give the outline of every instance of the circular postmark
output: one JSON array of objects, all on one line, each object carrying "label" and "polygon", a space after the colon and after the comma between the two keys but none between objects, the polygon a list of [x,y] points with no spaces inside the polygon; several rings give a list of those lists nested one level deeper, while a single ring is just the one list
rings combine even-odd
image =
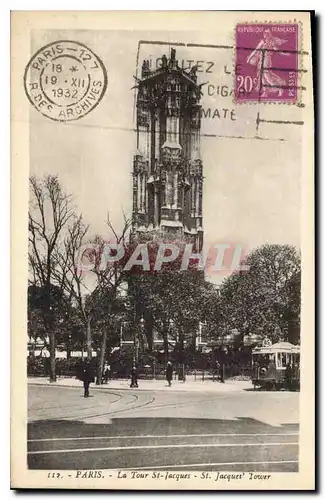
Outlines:
[{"label": "circular postmark", "polygon": [[32,105],[45,116],[55,121],[68,121],[80,119],[91,111],[97,106],[104,95],[107,87],[107,75],[105,67],[98,56],[86,46],[78,42],[64,40],[50,43],[37,51],[26,66],[24,77],[24,83],[26,94]]}]

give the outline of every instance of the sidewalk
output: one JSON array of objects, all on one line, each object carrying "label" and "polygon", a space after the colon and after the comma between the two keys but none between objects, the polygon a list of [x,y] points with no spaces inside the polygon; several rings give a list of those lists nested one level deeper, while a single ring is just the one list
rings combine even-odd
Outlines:
[{"label": "sidewalk", "polygon": [[[197,378],[195,382],[194,377],[188,377],[185,383],[175,380],[172,382],[172,386],[168,387],[165,380],[138,380],[139,387],[131,390],[158,391],[166,391],[199,392],[231,392],[240,391],[253,388],[251,381],[247,381],[229,380],[224,383],[210,380],[201,381],[202,379]],[[75,378],[57,378],[57,382],[51,383],[47,377],[28,377],[28,384],[39,385],[45,385],[69,387],[82,387],[82,382]],[[130,380],[124,379],[120,379],[116,380],[111,380],[106,384],[96,386],[95,384],[91,384],[91,389],[101,389],[126,390],[130,389]]]}]

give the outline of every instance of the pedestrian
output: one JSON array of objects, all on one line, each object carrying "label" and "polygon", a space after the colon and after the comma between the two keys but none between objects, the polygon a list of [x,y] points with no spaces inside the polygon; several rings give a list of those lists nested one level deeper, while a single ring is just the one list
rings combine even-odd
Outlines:
[{"label": "pedestrian", "polygon": [[110,377],[110,366],[106,361],[103,370],[103,383],[107,384]]},{"label": "pedestrian", "polygon": [[295,362],[294,362],[292,366],[292,388],[295,390],[299,390],[300,384],[300,375],[299,364]]},{"label": "pedestrian", "polygon": [[89,397],[89,389],[90,383],[94,382],[94,376],[93,369],[89,360],[86,360],[83,366],[82,371],[82,377],[84,388],[84,398]]},{"label": "pedestrian", "polygon": [[229,350],[225,347],[223,347],[221,353],[221,359],[219,360],[220,364],[220,381],[221,383],[225,383],[225,363],[227,359],[228,351]]},{"label": "pedestrian", "polygon": [[131,375],[131,382],[130,386],[131,388],[136,387],[138,387],[138,376],[137,369],[135,365],[133,365],[130,375]]},{"label": "pedestrian", "polygon": [[292,390],[292,385],[293,371],[291,363],[290,362],[286,365],[285,374],[285,384],[286,388],[290,391]]},{"label": "pedestrian", "polygon": [[220,368],[219,370],[220,376],[219,378],[221,383],[225,383],[224,376],[224,369],[225,371],[224,363],[222,360],[220,364]]},{"label": "pedestrian", "polygon": [[220,380],[220,362],[219,364],[218,360],[216,360],[215,365],[215,376],[217,380]]},{"label": "pedestrian", "polygon": [[170,361],[168,361],[166,369],[166,378],[169,387],[171,386],[173,371],[172,365]]}]

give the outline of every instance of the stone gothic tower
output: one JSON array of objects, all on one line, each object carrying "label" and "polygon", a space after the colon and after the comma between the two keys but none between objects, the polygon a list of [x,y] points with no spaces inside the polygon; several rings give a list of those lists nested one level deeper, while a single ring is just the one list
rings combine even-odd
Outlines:
[{"label": "stone gothic tower", "polygon": [[141,79],[137,80],[137,148],[133,162],[133,238],[144,241],[158,238],[174,240],[182,240],[194,243],[197,251],[201,250],[203,242],[202,211],[202,187],[203,183],[202,166],[200,155],[200,104],[201,86],[197,84],[196,67],[187,72],[180,68],[176,59],[176,51],[172,48],[169,60],[165,55],[161,59],[161,67],[151,72],[148,61],[143,61]]}]

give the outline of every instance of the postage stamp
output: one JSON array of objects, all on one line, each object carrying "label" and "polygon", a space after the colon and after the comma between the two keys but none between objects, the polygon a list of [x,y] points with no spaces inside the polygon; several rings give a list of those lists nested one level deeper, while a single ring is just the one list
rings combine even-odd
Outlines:
[{"label": "postage stamp", "polygon": [[270,23],[268,24],[237,24],[236,28],[235,51],[236,70],[235,79],[235,99],[237,103],[250,102],[278,102],[295,103],[298,99],[299,49],[298,45],[299,37],[299,24],[280,24]]},{"label": "postage stamp", "polygon": [[61,121],[68,121],[80,119],[96,107],[104,95],[107,87],[107,75],[105,67],[99,57],[84,44],[73,41],[55,41],[43,47],[33,55],[26,67],[24,77],[24,84],[26,93],[31,103],[38,111],[52,120]]}]

